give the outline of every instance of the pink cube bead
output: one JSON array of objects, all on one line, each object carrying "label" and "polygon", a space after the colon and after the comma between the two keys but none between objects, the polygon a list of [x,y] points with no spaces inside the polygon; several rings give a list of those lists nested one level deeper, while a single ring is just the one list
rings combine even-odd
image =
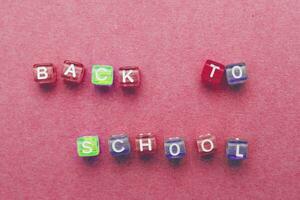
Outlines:
[{"label": "pink cube bead", "polygon": [[213,154],[216,150],[216,137],[210,134],[205,134],[207,135],[202,135],[197,138],[197,145],[198,151],[201,155],[202,156],[209,156],[213,155]]},{"label": "pink cube bead", "polygon": [[146,133],[148,134],[140,134],[136,137],[135,142],[136,146],[136,150],[139,154],[143,156],[146,155],[151,155],[156,152],[157,148],[156,137],[150,133]]},{"label": "pink cube bead", "polygon": [[83,65],[83,64],[76,62],[67,60],[65,61],[64,62],[62,74],[62,77],[64,81],[68,82],[77,83],[81,83],[83,79],[85,73],[85,69]]},{"label": "pink cube bead", "polygon": [[201,76],[202,80],[202,82],[208,85],[213,86],[215,87],[220,85],[222,83],[224,72],[225,74],[225,67],[224,65],[211,60],[207,60],[203,68]]},{"label": "pink cube bead", "polygon": [[55,66],[51,63],[44,63],[40,64],[34,64],[33,66],[33,70],[34,80],[40,84],[51,84],[56,82],[57,78],[57,72]]},{"label": "pink cube bead", "polygon": [[131,88],[138,87],[140,84],[141,79],[140,75],[140,71],[138,67],[134,66],[125,66],[127,67],[122,67],[119,69],[120,81],[120,85],[125,88]]}]

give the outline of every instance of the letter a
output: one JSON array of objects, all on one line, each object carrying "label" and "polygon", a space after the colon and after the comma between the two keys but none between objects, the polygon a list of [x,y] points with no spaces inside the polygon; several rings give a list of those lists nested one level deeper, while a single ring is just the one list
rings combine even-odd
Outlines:
[{"label": "letter a", "polygon": [[68,75],[66,74],[71,73],[73,78],[76,78],[75,65],[73,64],[71,64],[64,73],[64,75]]}]

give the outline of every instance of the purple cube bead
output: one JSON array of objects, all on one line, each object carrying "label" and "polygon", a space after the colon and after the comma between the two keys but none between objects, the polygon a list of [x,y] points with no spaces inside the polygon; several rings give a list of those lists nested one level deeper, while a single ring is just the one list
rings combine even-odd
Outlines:
[{"label": "purple cube bead", "polygon": [[173,137],[171,138],[167,138],[164,143],[165,154],[166,156],[169,160],[177,160],[181,159],[185,156],[186,152],[185,144],[183,139],[179,137]]},{"label": "purple cube bead", "polygon": [[235,85],[243,83],[247,80],[248,76],[247,77],[246,64],[244,63],[238,63],[236,64],[230,64],[226,66],[226,75],[227,83],[230,85]]},{"label": "purple cube bead", "polygon": [[128,136],[124,134],[121,134],[117,135],[112,135],[109,139],[108,141],[109,145],[109,150],[111,154],[113,157],[126,156],[130,154],[131,150],[130,142]]},{"label": "purple cube bead", "polygon": [[233,138],[235,139],[230,139],[227,141],[226,150],[226,155],[229,160],[243,160],[247,158],[248,154],[248,143],[246,140],[242,140],[238,138]]}]

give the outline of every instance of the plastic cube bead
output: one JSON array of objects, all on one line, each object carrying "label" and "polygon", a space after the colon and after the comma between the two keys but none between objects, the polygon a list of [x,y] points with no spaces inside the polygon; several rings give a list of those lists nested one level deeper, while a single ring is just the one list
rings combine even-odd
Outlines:
[{"label": "plastic cube bead", "polygon": [[77,138],[77,152],[80,158],[81,157],[89,157],[98,156],[100,152],[99,144],[99,140],[98,136],[85,136]]},{"label": "plastic cube bead", "polygon": [[226,151],[226,155],[229,160],[243,160],[247,158],[248,154],[248,143],[246,140],[242,140],[238,138],[233,138],[235,139],[229,139],[227,142]]},{"label": "plastic cube bead", "polygon": [[179,137],[173,137],[165,140],[164,144],[165,156],[170,160],[178,159],[182,159],[185,156],[186,152],[185,143],[183,139]]},{"label": "plastic cube bead", "polygon": [[63,80],[67,82],[77,83],[81,83],[83,79],[85,73],[85,69],[83,65],[83,64],[77,62],[66,60],[65,62],[64,60],[62,75]]},{"label": "plastic cube bead", "polygon": [[223,79],[223,76],[225,71],[225,67],[224,65],[211,60],[207,60],[203,68],[201,76],[203,82],[208,85],[213,86],[217,86],[221,84]]},{"label": "plastic cube bead", "polygon": [[109,139],[108,144],[109,142],[109,150],[111,154],[113,157],[126,156],[130,154],[131,150],[130,142],[128,136],[124,134],[121,134],[117,135],[112,135]]},{"label": "plastic cube bead", "polygon": [[216,140],[215,136],[214,136],[210,134],[205,134],[207,135],[202,135],[197,138],[197,144],[198,152],[203,156],[209,156],[213,155],[213,154],[216,150]]},{"label": "plastic cube bead", "polygon": [[230,85],[235,85],[243,83],[247,80],[248,76],[247,78],[246,64],[244,63],[238,63],[236,64],[231,64],[226,66],[226,75],[227,83]]},{"label": "plastic cube bead", "polygon": [[108,65],[93,65],[92,70],[92,81],[91,79],[92,84],[102,86],[109,86],[113,85],[114,74],[113,67]]},{"label": "plastic cube bead", "polygon": [[155,152],[156,152],[157,145],[156,142],[156,137],[150,133],[146,133],[148,134],[140,134],[135,138],[136,150],[141,155],[149,155],[154,153]]},{"label": "plastic cube bead", "polygon": [[138,67],[134,67],[128,66],[126,67],[121,67],[119,70],[120,80],[120,84],[121,86],[126,88],[131,87],[138,87],[140,84],[141,79],[140,76],[140,71]]},{"label": "plastic cube bead", "polygon": [[57,78],[57,73],[56,69],[52,63],[45,63],[41,64],[37,64],[33,65],[33,70],[34,80],[40,84],[51,84],[56,82]]}]

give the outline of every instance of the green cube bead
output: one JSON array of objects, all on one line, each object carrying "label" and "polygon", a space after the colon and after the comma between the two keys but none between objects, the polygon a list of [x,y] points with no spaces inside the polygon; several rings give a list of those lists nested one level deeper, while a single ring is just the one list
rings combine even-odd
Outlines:
[{"label": "green cube bead", "polygon": [[80,158],[81,157],[88,157],[95,156],[99,155],[100,150],[99,149],[99,140],[98,136],[85,136],[77,138],[77,152]]},{"label": "green cube bead", "polygon": [[113,67],[108,65],[93,65],[92,68],[92,81],[91,79],[92,84],[97,85],[107,86],[111,86],[113,83],[113,79],[114,75],[113,71]]}]

